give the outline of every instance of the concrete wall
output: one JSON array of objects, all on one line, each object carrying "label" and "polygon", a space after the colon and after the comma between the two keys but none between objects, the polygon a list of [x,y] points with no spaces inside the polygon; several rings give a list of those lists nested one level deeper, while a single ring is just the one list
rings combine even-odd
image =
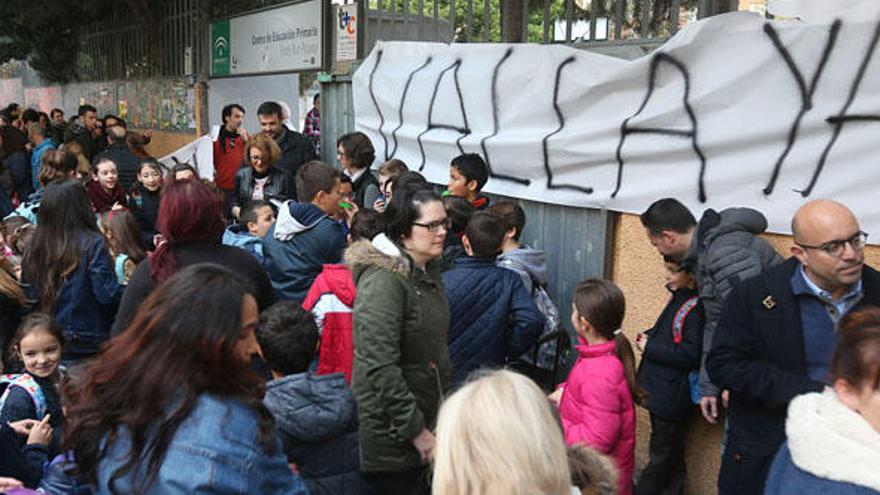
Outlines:
[{"label": "concrete wall", "polygon": [[[637,215],[620,214],[615,223],[615,233],[612,263],[612,278],[621,288],[626,296],[627,310],[623,328],[625,334],[631,339],[638,333],[651,327],[668,300],[668,292],[664,287],[663,263],[655,249],[650,245]],[[720,444],[723,431],[721,420],[717,426],[712,426],[695,413],[689,425],[686,451],[688,474],[688,494],[715,494],[717,477],[720,464]],[[648,413],[639,407],[637,430],[638,436],[636,458],[638,470],[648,461],[648,440],[650,436],[650,426]],[[765,237],[783,256],[788,257],[792,241],[791,236],[767,235]],[[880,246],[869,246],[866,251],[866,262],[873,267],[880,267]]]}]

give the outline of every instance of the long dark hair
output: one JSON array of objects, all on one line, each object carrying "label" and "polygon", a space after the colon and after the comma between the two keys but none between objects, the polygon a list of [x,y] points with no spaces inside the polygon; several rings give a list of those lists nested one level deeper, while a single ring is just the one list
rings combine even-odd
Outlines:
[{"label": "long dark hair", "polygon": [[110,235],[109,244],[114,255],[126,254],[132,262],[138,263],[146,257],[138,224],[134,214],[127,210],[123,209],[121,210],[111,210],[102,214],[101,221],[105,232],[109,231]]},{"label": "long dark hair", "polygon": [[626,381],[634,401],[640,403],[643,395],[636,382],[635,363],[635,357],[631,344],[627,338],[620,330],[625,314],[625,299],[623,293],[613,282],[602,279],[592,278],[581,282],[574,290],[574,304],[580,316],[586,319],[590,324],[603,338],[615,342],[615,354],[623,365]]},{"label": "long dark hair", "polygon": [[[420,206],[436,201],[440,203],[441,199],[429,184],[416,181],[405,183],[397,180],[393,189],[394,193],[384,215],[386,236],[394,242],[400,242],[411,235],[413,226],[418,220],[421,214]],[[409,176],[406,174],[399,179]]]},{"label": "long dark hair", "polygon": [[83,245],[83,234],[90,232],[100,236],[90,202],[84,188],[79,182],[72,180],[60,180],[45,186],[37,217],[39,226],[29,248],[24,254],[22,265],[22,279],[39,288],[39,307],[44,312],[53,313],[56,296],[64,278],[73,272],[81,261],[81,252]]},{"label": "long dark hair", "polygon": [[[157,287],[140,307],[132,322],[124,332],[111,340],[87,369],[78,387],[77,400],[69,409],[64,446],[72,451],[83,474],[93,482],[97,482],[97,467],[109,448],[101,446],[118,440],[117,427],[128,431],[131,447],[123,465],[111,474],[108,488],[115,493],[115,482],[133,470],[138,474],[133,490],[136,494],[147,490],[160,470],[166,453],[179,427],[192,412],[200,396],[205,393],[240,400],[257,413],[259,420],[258,442],[267,454],[274,454],[274,420],[261,401],[263,386],[261,378],[234,351],[241,332],[241,307],[245,296],[255,292],[238,275],[221,266],[205,263],[186,267]],[[138,471],[143,460],[147,472]]]}]

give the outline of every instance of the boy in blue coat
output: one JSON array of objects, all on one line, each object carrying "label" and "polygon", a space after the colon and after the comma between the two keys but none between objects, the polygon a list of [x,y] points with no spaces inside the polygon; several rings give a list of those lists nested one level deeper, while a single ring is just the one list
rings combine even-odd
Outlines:
[{"label": "boy in blue coat", "polygon": [[360,469],[357,416],[355,400],[343,373],[317,375],[307,371],[318,347],[319,339],[317,327],[311,313],[288,301],[280,301],[261,313],[259,326],[256,335],[264,358],[274,378],[267,385],[264,403],[275,418],[285,453],[289,461],[295,463],[311,495],[360,494],[365,492]]},{"label": "boy in blue coat", "polygon": [[259,262],[264,263],[262,239],[275,222],[275,214],[270,204],[262,200],[254,200],[247,204],[241,212],[241,223],[229,226],[223,234],[222,243],[226,245],[236,246],[246,250],[256,257]]},{"label": "boy in blue coat", "polygon": [[689,373],[699,370],[701,355],[704,319],[693,275],[670,257],[664,256],[666,271],[667,288],[673,294],[652,329],[636,336],[636,347],[643,355],[637,376],[638,385],[646,392],[646,398],[642,405],[650,412],[651,434],[649,451],[650,459],[634,489],[634,494],[648,494],[659,493],[684,494],[685,469],[684,446],[687,420],[696,408],[691,398]]},{"label": "boy in blue coat", "polygon": [[461,384],[473,370],[482,367],[499,367],[520,356],[533,347],[544,324],[544,318],[535,305],[519,276],[513,271],[495,266],[495,257],[499,253],[505,232],[505,224],[498,215],[490,212],[476,212],[468,223],[463,238],[463,243],[467,256],[455,259],[451,268],[442,275],[450,311],[449,354],[454,367],[453,386]]}]

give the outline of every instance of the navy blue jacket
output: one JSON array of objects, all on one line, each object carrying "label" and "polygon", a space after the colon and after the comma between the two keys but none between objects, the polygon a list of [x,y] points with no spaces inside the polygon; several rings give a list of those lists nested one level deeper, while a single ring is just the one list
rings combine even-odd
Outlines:
[{"label": "navy blue jacket", "polygon": [[[82,234],[81,253],[81,260],[74,271],[65,279],[57,292],[55,306],[55,317],[64,329],[65,341],[63,357],[67,361],[85,358],[96,354],[101,344],[109,338],[110,330],[124,287],[119,284],[105,240],[99,233],[89,231]],[[27,289],[29,297],[39,300],[39,288],[32,283]]]},{"label": "navy blue jacket", "polygon": [[278,219],[262,240],[263,246],[264,265],[277,295],[281,299],[302,302],[314,280],[321,272],[324,264],[335,264],[341,261],[343,251],[347,245],[347,239],[338,222],[329,217],[315,205],[288,201],[279,210]]},{"label": "navy blue jacket", "polygon": [[47,462],[49,457],[47,447],[40,445],[28,445],[24,447],[20,447],[22,440],[4,421],[0,426],[0,476],[18,479],[26,486],[30,488],[36,488],[42,476],[43,465]]},{"label": "navy blue jacket", "polygon": [[508,359],[515,359],[533,347],[544,324],[544,317],[536,307],[518,274],[512,271],[494,265],[494,259],[481,259],[470,257],[462,257],[455,260],[451,269],[442,274],[451,319],[449,333],[449,354],[454,368],[453,385],[461,384],[473,370],[482,367],[499,367],[504,365]]},{"label": "navy blue jacket", "polygon": [[360,469],[357,414],[355,400],[343,373],[321,375],[302,373],[283,377],[268,383],[264,403],[275,418],[285,452],[289,461],[295,463],[311,495],[357,495],[366,492]]},{"label": "navy blue jacket", "polygon": [[704,317],[699,303],[687,314],[681,327],[681,343],[675,343],[673,332],[674,322],[679,309],[690,299],[697,296],[697,291],[688,289],[680,289],[675,291],[652,329],[646,332],[648,339],[644,354],[640,364],[637,377],[639,386],[645,390],[647,396],[646,409],[660,417],[672,421],[680,421],[685,420],[694,407],[691,399],[688,372],[699,370],[702,351],[702,336]]},{"label": "navy blue jacket", "polygon": [[[761,493],[773,458],[785,439],[784,425],[788,404],[796,395],[823,390],[824,384],[808,379],[799,305],[792,292],[791,279],[799,264],[794,257],[768,269],[764,273],[736,285],[724,303],[712,350],[707,360],[707,369],[713,384],[730,391],[728,438],[719,478],[719,493]],[[859,305],[880,305],[880,273],[865,265],[862,275],[864,296]]]},{"label": "navy blue jacket", "polygon": [[776,456],[771,468],[764,495],[773,495],[789,494],[808,495],[832,494],[839,495],[876,495],[880,492],[867,487],[844,481],[838,481],[820,477],[801,469],[794,464],[788,443],[785,442]]},{"label": "navy blue jacket", "polygon": [[[39,386],[46,401],[46,413],[51,415],[50,424],[53,428],[53,437],[47,453],[54,454],[58,453],[62,436],[62,430],[65,418],[58,393],[56,387],[50,379],[31,375]],[[33,399],[30,394],[21,387],[13,386],[10,390],[6,400],[0,413],[0,424],[5,424],[26,419],[43,419],[37,416],[37,410]],[[26,438],[22,436],[19,440],[19,446],[24,447]]]}]

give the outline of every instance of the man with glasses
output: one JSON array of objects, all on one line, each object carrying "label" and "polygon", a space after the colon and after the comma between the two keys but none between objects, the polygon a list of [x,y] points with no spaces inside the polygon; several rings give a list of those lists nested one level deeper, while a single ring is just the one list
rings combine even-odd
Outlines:
[{"label": "man with glasses", "polygon": [[714,346],[707,360],[707,368],[712,382],[730,391],[729,428],[719,479],[719,493],[762,493],[767,474],[776,452],[785,439],[784,423],[788,404],[795,396],[812,391],[821,391],[827,384],[828,368],[837,339],[837,328],[844,315],[862,305],[880,305],[880,273],[864,265],[864,249],[868,235],[861,230],[857,219],[846,206],[830,200],[816,200],[803,205],[795,215],[792,224],[794,244],[791,248],[792,257],[782,264],[768,269],[762,274],[734,287],[723,307]]}]

